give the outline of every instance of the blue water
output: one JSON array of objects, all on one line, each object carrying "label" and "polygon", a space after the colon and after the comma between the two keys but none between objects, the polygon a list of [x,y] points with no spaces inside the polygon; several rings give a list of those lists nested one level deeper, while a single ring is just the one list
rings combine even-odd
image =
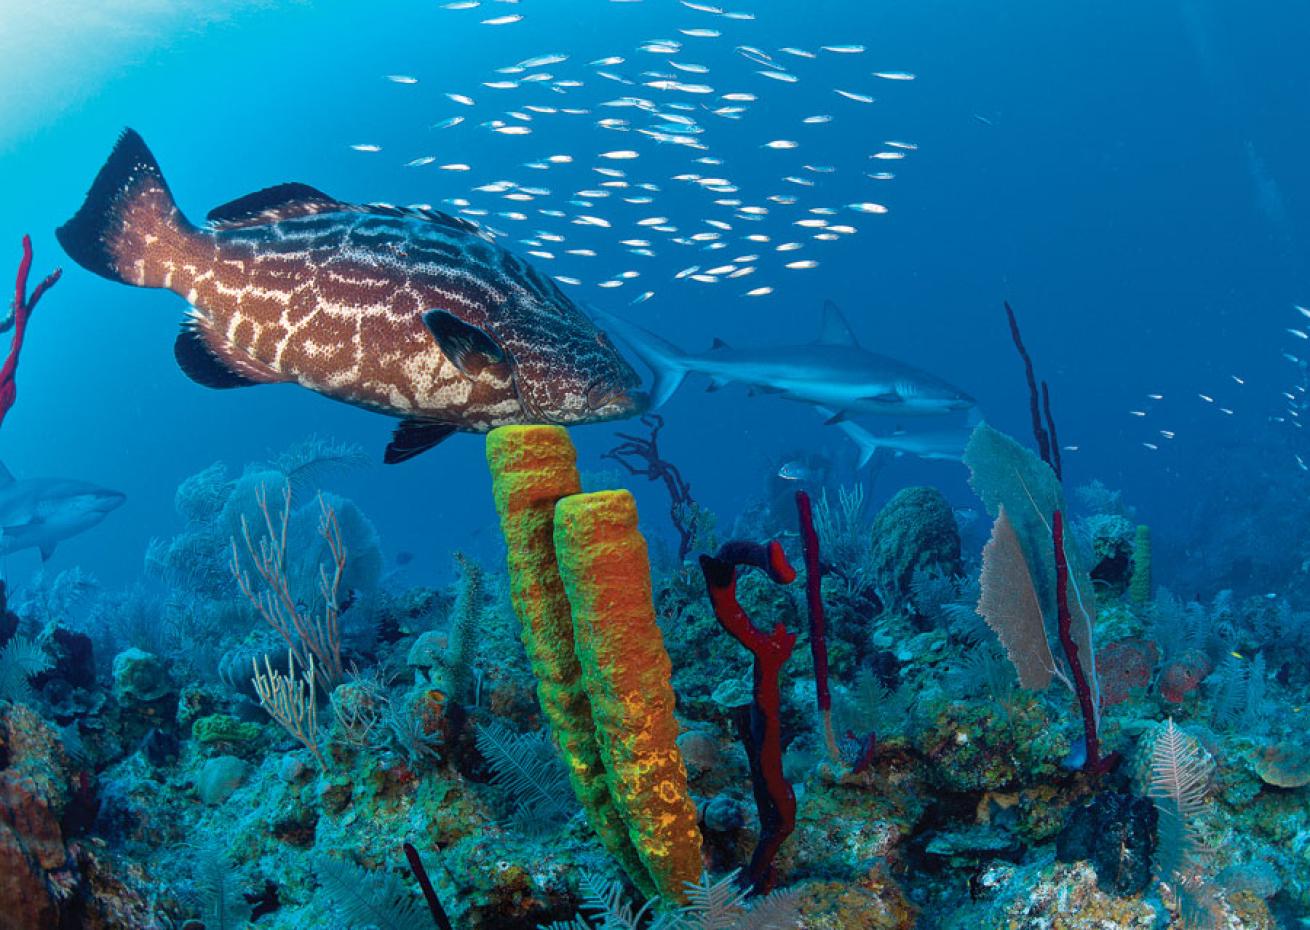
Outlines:
[{"label": "blue water", "polygon": [[[655,258],[629,257],[615,241],[643,231],[551,225],[602,254],[566,264],[589,283],[571,294],[619,311],[646,288],[657,295],[630,314],[691,349],[719,336],[739,344],[807,341],[824,297],[842,304],[866,345],[944,376],[975,394],[990,423],[1026,438],[1026,396],[999,304],[1010,298],[1053,399],[1073,483],[1095,477],[1124,490],[1151,523],[1164,524],[1199,493],[1229,444],[1277,442],[1284,430],[1268,421],[1290,380],[1283,325],[1297,326],[1291,304],[1306,299],[1304,132],[1310,64],[1284,36],[1304,34],[1310,14],[1293,4],[1113,4],[1081,10],[1046,4],[842,3],[754,3],[755,22],[728,22],[669,3],[534,2],[454,12],[433,3],[399,3],[380,13],[347,4],[236,5],[224,16],[206,16],[199,4],[168,13],[131,7],[108,16],[21,24],[7,75],[0,157],[6,191],[0,243],[34,235],[38,268],[65,263],[50,232],[73,211],[120,128],[131,124],[151,144],[184,210],[196,218],[213,205],[282,180],[303,180],[345,199],[436,203],[498,178],[553,188],[552,206],[565,208],[563,193],[597,183],[589,156],[615,148],[640,148],[643,158],[618,166],[664,187],[652,211],[689,229],[711,213],[710,195],[667,180],[680,171],[720,172],[747,192],[800,194],[803,208],[875,200],[891,208],[883,217],[840,212],[859,235],[806,248],[822,265],[811,271],[772,270],[712,287],[670,279],[676,269],[757,250],[737,243],[717,254],[657,242]],[[181,478],[218,459],[239,466],[310,432],[356,442],[380,456],[390,423],[288,386],[217,394],[190,383],[175,369],[169,348],[184,305],[176,296],[117,287],[72,267],[38,315],[20,378],[20,402],[4,429],[3,457],[15,474],[80,476],[126,491],[131,501],[100,530],[64,545],[52,567],[80,564],[110,583],[135,574],[144,542],[171,527],[171,492]],[[802,407],[731,391],[705,398],[689,383],[665,410],[667,456],[681,464],[699,500],[724,515],[739,510],[781,454],[844,443]],[[531,136],[499,136],[477,125],[527,103],[588,106],[625,94],[702,103],[697,96],[623,86],[595,77],[591,59],[624,54],[623,74],[660,66],[664,58],[634,48],[655,37],[683,40],[682,59],[708,64],[710,74],[678,76],[760,96],[739,122],[699,114],[721,169],[689,164],[700,153],[593,127],[594,119],[633,110],[535,118]],[[375,520],[388,547],[418,552],[415,572],[443,571],[450,552],[491,518],[479,438],[459,437],[407,467],[373,467],[339,481]],[[492,69],[556,50],[571,60],[544,70],[587,83],[561,96],[540,85],[491,91]],[[863,43],[863,55],[779,56],[801,79],[793,85],[770,81],[732,48]],[[905,459],[878,478],[882,494],[909,483],[935,483],[967,506],[961,468]],[[808,190],[779,181],[808,162],[838,167]],[[611,446],[614,425],[577,430],[585,458]],[[867,161],[890,138],[918,144],[902,162]],[[574,164],[536,172],[520,165],[555,151],[573,154]],[[630,267],[643,277],[606,292],[593,283]],[[1166,395],[1145,421],[1128,416],[1152,391]],[[838,98],[835,85],[877,96],[872,106]],[[720,27],[722,38],[686,38],[678,27]],[[914,82],[872,79],[872,70],[914,72]],[[478,22],[502,11],[525,19],[499,28]],[[802,141],[792,152],[758,148],[775,137]],[[638,215],[610,199],[585,212]],[[495,221],[517,237],[545,224]],[[777,288],[766,298],[742,299],[747,283]],[[452,130],[427,128],[450,114],[468,118]],[[1201,391],[1236,412],[1226,417],[1195,396]],[[476,109],[450,103],[444,92],[472,94]],[[778,214],[763,224],[781,240],[788,226]],[[833,113],[828,125],[799,125],[811,113]],[[887,167],[896,179],[873,182],[862,173]],[[437,170],[443,162],[469,162],[467,174]],[[437,164],[407,169],[404,162],[428,153]],[[417,85],[389,83],[386,74],[414,75]],[[380,153],[353,152],[353,143],[380,143]],[[636,489],[653,513],[663,502]]]}]

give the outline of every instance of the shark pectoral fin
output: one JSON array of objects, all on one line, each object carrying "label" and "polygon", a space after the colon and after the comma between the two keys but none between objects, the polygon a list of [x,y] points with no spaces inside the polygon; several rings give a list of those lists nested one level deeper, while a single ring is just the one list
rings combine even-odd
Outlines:
[{"label": "shark pectoral fin", "polygon": [[710,351],[721,350],[731,348],[723,339],[715,337],[710,347]]},{"label": "shark pectoral fin", "polygon": [[4,464],[0,461],[0,488],[14,483],[15,480],[12,475]]},{"label": "shark pectoral fin", "polygon": [[466,378],[475,379],[486,369],[492,366],[503,365],[507,360],[504,350],[483,329],[465,322],[445,309],[433,309],[423,313],[423,321],[436,342],[443,355],[453,363]]},{"label": "shark pectoral fin", "polygon": [[706,388],[706,392],[714,392],[721,389],[730,383],[727,379],[717,378],[712,378],[709,384]]},{"label": "shark pectoral fin", "polygon": [[847,417],[847,411],[843,410],[833,414],[825,420],[825,425],[834,425],[842,423]]},{"label": "shark pectoral fin", "polygon": [[261,382],[237,372],[216,356],[205,342],[203,336],[189,325],[185,324],[174,342],[174,356],[184,374],[197,384],[216,389],[225,389],[252,386]]},{"label": "shark pectoral fin", "polygon": [[47,562],[53,555],[57,544],[53,541],[50,541],[39,546],[40,555],[43,563]]},{"label": "shark pectoral fin", "polygon": [[402,420],[396,428],[384,454],[384,464],[394,464],[406,461],[436,446],[456,431],[456,427],[449,424],[421,418],[410,417]]}]

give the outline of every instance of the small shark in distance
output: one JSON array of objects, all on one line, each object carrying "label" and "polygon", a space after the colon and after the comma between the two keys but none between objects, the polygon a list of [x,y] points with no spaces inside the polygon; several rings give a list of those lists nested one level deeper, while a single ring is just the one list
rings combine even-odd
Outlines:
[{"label": "small shark in distance", "polygon": [[711,379],[710,391],[731,383],[745,384],[756,391],[831,409],[830,423],[840,423],[851,415],[934,416],[970,410],[975,402],[968,394],[934,375],[861,347],[843,313],[831,300],[824,303],[819,339],[808,344],[736,350],[717,338],[710,350],[699,354],[687,353],[643,328],[599,310],[593,311],[653,372],[652,408],[665,403],[689,373],[704,374]]},{"label": "small shark in distance", "polygon": [[0,463],[0,556],[31,548],[39,550],[43,562],[48,560],[59,543],[96,525],[126,500],[123,493],[76,480],[57,478],[37,478],[18,481]]},{"label": "small shark in distance", "polygon": [[[962,461],[965,447],[974,428],[981,420],[976,409],[971,410],[966,422],[959,426],[917,431],[899,430],[889,435],[876,435],[859,423],[844,419],[837,422],[837,426],[853,440],[859,449],[860,455],[857,467],[862,469],[877,451],[884,448],[893,451],[897,456],[909,455],[928,460]],[[817,407],[819,414],[832,418],[833,413],[826,408]]]}]

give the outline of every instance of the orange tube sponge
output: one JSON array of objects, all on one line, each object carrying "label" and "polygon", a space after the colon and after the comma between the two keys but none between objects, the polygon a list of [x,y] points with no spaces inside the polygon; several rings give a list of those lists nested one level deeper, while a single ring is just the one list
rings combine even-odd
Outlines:
[{"label": "orange tube sponge", "polygon": [[521,623],[521,636],[537,682],[538,699],[557,743],[565,758],[572,787],[602,843],[647,897],[655,890],[628,835],[627,827],[612,797],[579,661],[575,650],[571,610],[556,563],[553,536],[556,502],[580,491],[574,448],[564,428],[549,426],[507,426],[493,430],[487,438],[487,457],[493,480],[493,494],[507,548],[512,603]]},{"label": "orange tube sponge", "polygon": [[701,840],[695,807],[688,794],[685,765],[676,743],[675,696],[670,682],[671,666],[654,613],[646,542],[638,530],[636,504],[628,491],[609,491],[563,497],[555,507],[554,545],[559,569],[572,611],[573,638],[613,798],[627,825],[630,838],[659,894],[669,900],[684,900],[686,882],[696,882],[702,873]]}]

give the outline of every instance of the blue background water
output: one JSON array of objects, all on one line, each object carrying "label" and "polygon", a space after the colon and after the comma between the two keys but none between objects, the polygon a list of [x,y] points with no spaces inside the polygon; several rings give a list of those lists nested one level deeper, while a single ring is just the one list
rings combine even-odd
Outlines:
[{"label": "blue background water", "polygon": [[[1098,477],[1125,492],[1160,533],[1229,466],[1234,446],[1267,443],[1288,463],[1287,427],[1270,421],[1293,374],[1284,327],[1299,325],[1291,304],[1310,300],[1301,248],[1309,233],[1310,177],[1304,170],[1310,63],[1296,37],[1310,34],[1310,9],[1292,2],[1113,4],[778,1],[750,5],[755,22],[724,22],[664,0],[619,4],[588,0],[527,0],[455,13],[430,2],[231,5],[219,16],[202,4],[57,4],[45,11],[5,4],[0,109],[0,248],[16,262],[21,234],[34,234],[38,271],[63,263],[66,278],[39,309],[19,374],[19,402],[0,435],[0,455],[18,476],[76,476],[126,491],[130,500],[101,527],[63,546],[53,567],[81,564],[112,584],[137,575],[146,541],[177,528],[171,500],[178,481],[218,459],[238,468],[312,432],[361,443],[379,462],[333,482],[372,516],[389,551],[414,551],[413,576],[446,574],[452,549],[496,552],[480,438],[462,435],[405,467],[379,464],[391,422],[287,386],[215,393],[192,384],[173,365],[171,346],[184,306],[179,297],[116,286],[70,265],[51,231],[72,213],[123,125],[133,125],[152,146],[185,213],[198,220],[213,205],[282,180],[305,181],[344,199],[437,203],[499,177],[553,188],[550,206],[569,210],[560,194],[595,184],[595,153],[636,147],[644,157],[620,166],[666,190],[649,209],[602,202],[584,212],[607,216],[667,215],[685,229],[712,215],[709,196],[667,180],[683,170],[723,176],[756,194],[799,193],[806,207],[875,200],[891,207],[884,217],[842,212],[858,236],[805,248],[823,263],[815,271],[773,271],[710,287],[671,279],[674,270],[762,250],[744,243],[710,254],[662,243],[655,259],[628,256],[615,241],[642,232],[625,221],[609,231],[549,224],[603,256],[541,267],[587,278],[575,295],[626,313],[692,349],[718,336],[740,344],[808,341],[823,297],[843,304],[866,346],[930,369],[972,392],[991,422],[1028,441],[1026,393],[1001,312],[1002,297],[1014,302],[1041,374],[1050,381],[1071,483]],[[664,444],[703,502],[730,520],[789,450],[826,447],[849,456],[844,439],[805,408],[732,390],[707,396],[692,382],[668,405]],[[499,136],[476,125],[526,103],[584,107],[625,94],[664,99],[658,91],[599,80],[587,61],[623,54],[625,75],[664,64],[635,47],[650,38],[678,38],[717,91],[750,90],[761,98],[739,122],[700,117],[722,169],[692,165],[696,153],[593,128],[602,110],[585,117],[538,117],[530,137]],[[497,92],[481,86],[497,67],[556,50],[572,57],[547,71],[588,84],[564,97],[539,87]],[[758,76],[733,46],[816,48],[829,43],[864,43],[865,55],[784,60],[801,79],[785,85]],[[880,497],[908,483],[937,483],[961,506],[973,505],[959,466],[902,459],[878,477]],[[588,469],[624,425],[604,424],[575,431]],[[778,182],[807,162],[839,167],[811,191]],[[661,489],[636,486],[650,531],[667,533]],[[920,145],[904,162],[866,161],[889,138]],[[542,173],[518,167],[555,151],[574,154],[574,165]],[[464,175],[403,164],[423,154],[474,166]],[[630,267],[643,277],[605,292],[593,283]],[[870,107],[835,97],[836,85],[878,96]],[[1144,420],[1127,415],[1152,391],[1166,395]],[[526,19],[503,28],[479,25],[480,18],[517,12]],[[915,82],[877,81],[872,70],[912,70]],[[719,27],[719,39],[684,38],[677,27]],[[491,221],[519,237],[547,224]],[[441,132],[428,127],[448,115],[467,115],[467,123]],[[802,141],[791,153],[759,148],[777,137]],[[8,559],[11,573],[36,566],[32,552]],[[450,103],[445,91],[474,95],[473,112]],[[862,176],[889,163],[897,179],[881,183]],[[800,126],[802,115],[834,113],[826,126]],[[739,296],[764,283],[777,289],[765,299]],[[657,296],[637,309],[625,305],[647,287]],[[386,81],[395,72],[420,78],[412,87]],[[766,232],[793,239],[780,215]],[[375,155],[349,149],[364,142],[383,145]]]}]

